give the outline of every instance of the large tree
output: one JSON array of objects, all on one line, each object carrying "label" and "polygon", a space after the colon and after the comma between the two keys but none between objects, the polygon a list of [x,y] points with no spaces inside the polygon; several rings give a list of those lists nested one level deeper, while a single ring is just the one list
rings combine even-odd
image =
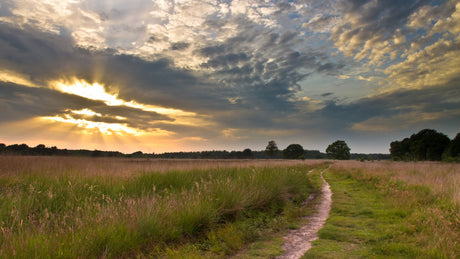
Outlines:
[{"label": "large tree", "polygon": [[417,133],[410,136],[410,138],[406,138],[402,141],[395,141],[390,144],[390,152],[393,157],[393,159],[398,160],[400,159],[405,160],[411,160],[422,161],[426,160],[435,161],[440,161],[444,152],[446,152],[448,147],[451,142],[449,138],[444,134],[432,129],[423,129]]},{"label": "large tree", "polygon": [[411,142],[410,145],[410,149],[414,156],[416,160],[423,160],[440,161],[443,153],[450,143],[450,139],[444,134],[432,129],[424,129],[417,133],[418,134],[413,134],[410,138]]},{"label": "large tree", "polygon": [[326,150],[327,155],[333,159],[346,160],[350,159],[351,155],[350,153],[350,149],[344,140],[338,140],[328,146]]},{"label": "large tree", "polygon": [[279,151],[279,150],[275,141],[274,140],[270,140],[272,141],[269,141],[267,146],[265,150],[265,153],[270,157],[272,157],[276,155]]},{"label": "large tree", "polygon": [[305,157],[305,152],[303,148],[300,144],[290,144],[287,148],[283,150],[283,157],[287,159],[304,159]]}]

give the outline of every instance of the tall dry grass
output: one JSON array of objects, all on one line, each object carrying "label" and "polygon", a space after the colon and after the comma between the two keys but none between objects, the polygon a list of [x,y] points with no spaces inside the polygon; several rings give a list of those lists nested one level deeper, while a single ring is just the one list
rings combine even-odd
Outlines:
[{"label": "tall dry grass", "polygon": [[[104,158],[44,157],[0,157],[0,257],[40,258],[45,257],[59,258],[114,257],[157,256],[171,246],[208,238],[212,244],[221,239],[213,231],[238,219],[253,214],[263,218],[254,231],[272,216],[278,215],[293,204],[299,204],[316,190],[305,173],[322,161],[244,160],[163,160]],[[244,235],[238,239],[245,241]]]},{"label": "tall dry grass", "polygon": [[145,159],[119,158],[101,158],[79,157],[21,156],[0,156],[0,177],[16,176],[23,175],[63,175],[93,176],[97,175],[102,176],[108,176],[131,177],[148,171],[165,172],[175,170],[211,169],[216,168],[227,168],[232,167],[236,168],[276,166],[289,166],[301,164],[316,165],[324,163],[324,160],[280,160],[282,159],[266,160],[259,159],[255,160],[231,159],[226,160],[220,159]]}]

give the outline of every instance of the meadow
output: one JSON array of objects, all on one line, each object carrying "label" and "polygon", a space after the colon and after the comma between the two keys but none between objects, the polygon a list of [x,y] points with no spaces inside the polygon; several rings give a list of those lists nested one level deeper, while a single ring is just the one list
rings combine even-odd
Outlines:
[{"label": "meadow", "polygon": [[320,171],[332,165],[324,175],[333,192],[331,213],[317,240],[303,258],[459,258],[460,251],[460,165],[432,162],[423,162],[294,160],[175,160],[108,158],[0,156],[0,258],[112,258],[127,257],[150,258],[272,258],[282,254],[283,235],[306,222],[304,216],[314,212],[314,206],[321,186]]},{"label": "meadow", "polygon": [[253,241],[267,233],[285,229],[302,214],[302,202],[318,191],[319,186],[306,177],[306,173],[315,166],[321,166],[321,162],[242,160],[166,160],[86,158],[0,156],[0,257],[38,258],[77,258],[124,257],[180,257],[184,255],[200,257],[218,257],[232,255]]},{"label": "meadow", "polygon": [[313,243],[313,248],[307,252],[303,258],[460,258],[460,164],[456,163],[424,162],[394,162],[388,161],[376,162],[336,161],[325,177],[331,186],[333,193],[333,204],[330,216],[324,228],[319,231],[319,239]]}]

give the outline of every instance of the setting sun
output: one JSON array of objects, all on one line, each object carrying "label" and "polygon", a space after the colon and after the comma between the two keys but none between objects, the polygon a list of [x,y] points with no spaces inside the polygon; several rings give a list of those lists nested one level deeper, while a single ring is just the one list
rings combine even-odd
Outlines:
[{"label": "setting sun", "polygon": [[60,81],[52,83],[56,89],[65,93],[77,95],[88,99],[95,100],[103,101],[108,105],[114,106],[123,104],[123,101],[118,99],[116,94],[110,94],[106,92],[104,86],[97,83],[90,84],[83,80],[74,80],[74,82],[69,84]]},{"label": "setting sun", "polygon": [[[425,128],[435,128],[452,138],[458,133],[460,122],[460,47],[460,0],[430,1],[411,0],[401,1],[344,0],[332,1],[281,1],[277,0],[249,1],[232,0],[224,1],[194,0],[131,1],[19,0],[0,0],[0,143],[29,142],[39,144],[106,148],[107,146],[93,144],[101,140],[117,149],[155,151],[221,149],[232,150],[261,149],[267,140],[277,140],[281,147],[296,143],[313,150],[323,150],[335,139],[347,140],[355,153],[389,153],[389,142]],[[10,125],[26,125],[20,130]],[[56,132],[68,132],[61,136]]]},{"label": "setting sun", "polygon": [[192,112],[188,112],[178,109],[168,108],[159,106],[143,104],[132,100],[128,101],[119,98],[117,93],[109,93],[104,85],[97,83],[90,84],[84,80],[80,80],[75,78],[69,82],[65,81],[54,81],[49,84],[55,89],[62,92],[79,96],[89,99],[93,100],[102,101],[107,105],[112,106],[124,106],[142,110],[145,111],[168,115],[188,116],[192,116],[197,115]]},{"label": "setting sun", "polygon": [[122,136],[125,135],[140,136],[144,135],[159,136],[165,136],[170,135],[170,132],[163,130],[156,129],[147,132],[147,131],[130,127],[125,123],[111,123],[92,121],[85,119],[80,119],[74,118],[68,114],[64,114],[64,116],[49,116],[41,117],[42,120],[55,122],[59,122],[77,125],[78,127],[86,129],[86,134],[93,134],[95,129],[96,130],[105,135],[112,135],[114,134]]}]

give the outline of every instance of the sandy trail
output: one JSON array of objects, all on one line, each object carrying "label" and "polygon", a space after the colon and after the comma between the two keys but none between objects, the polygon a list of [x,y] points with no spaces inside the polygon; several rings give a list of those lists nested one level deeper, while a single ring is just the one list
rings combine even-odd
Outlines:
[{"label": "sandy trail", "polygon": [[285,242],[282,248],[286,251],[283,255],[276,258],[283,259],[296,259],[301,257],[312,247],[311,243],[318,238],[318,232],[324,225],[329,215],[332,203],[332,193],[329,185],[322,174],[330,168],[327,168],[320,173],[322,179],[324,183],[322,189],[322,195],[320,204],[317,207],[318,212],[312,215],[307,217],[309,223],[298,229],[291,231],[285,238],[284,236]]}]

